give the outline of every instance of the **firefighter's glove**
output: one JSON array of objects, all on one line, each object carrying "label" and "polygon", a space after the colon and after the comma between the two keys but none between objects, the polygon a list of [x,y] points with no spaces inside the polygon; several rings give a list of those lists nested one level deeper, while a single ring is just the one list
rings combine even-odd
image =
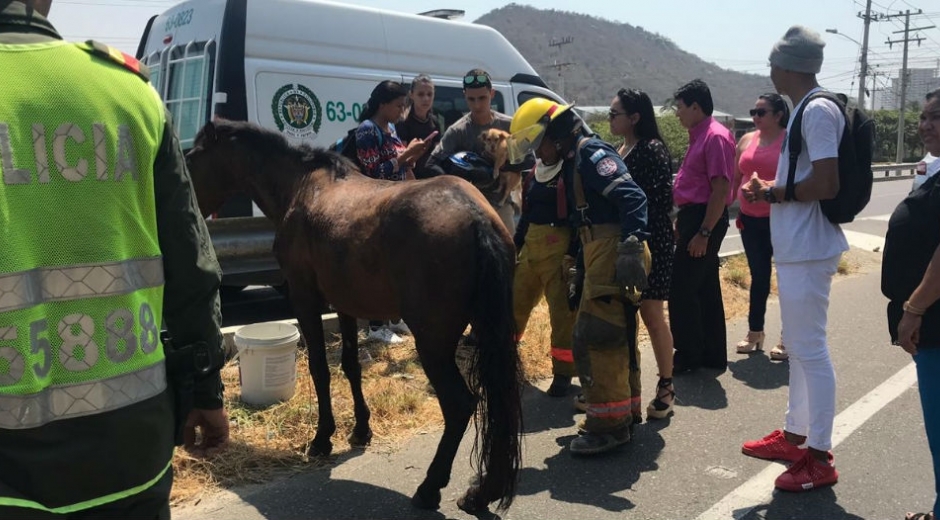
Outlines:
[{"label": "firefighter's glove", "polygon": [[634,236],[631,236],[626,239],[618,243],[617,248],[618,255],[615,267],[615,275],[617,283],[629,291],[640,291],[645,290],[648,284],[645,263],[645,245]]}]

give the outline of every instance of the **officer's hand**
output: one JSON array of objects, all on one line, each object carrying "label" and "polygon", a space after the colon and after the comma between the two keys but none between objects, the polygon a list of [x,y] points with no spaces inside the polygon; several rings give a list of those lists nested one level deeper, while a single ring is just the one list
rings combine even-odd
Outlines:
[{"label": "officer's hand", "polygon": [[[189,415],[184,430],[184,448],[191,454],[197,457],[206,457],[214,455],[225,448],[229,441],[229,422],[227,414],[223,407],[215,410],[193,409]],[[196,427],[200,428],[201,440],[197,445],[196,436]]]},{"label": "officer's hand", "polygon": [[634,236],[630,236],[625,240],[618,243],[617,248],[618,257],[616,261],[615,270],[615,277],[617,282],[622,286],[629,290],[641,291],[647,288],[648,283],[645,262],[645,245]]}]

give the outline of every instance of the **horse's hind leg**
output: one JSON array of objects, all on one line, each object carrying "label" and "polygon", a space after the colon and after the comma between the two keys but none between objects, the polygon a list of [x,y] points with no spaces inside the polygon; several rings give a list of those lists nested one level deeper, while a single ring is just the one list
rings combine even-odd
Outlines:
[{"label": "horse's hind leg", "polygon": [[454,336],[453,341],[433,344],[423,343],[420,337],[416,337],[417,350],[426,374],[437,395],[445,423],[444,433],[440,441],[435,455],[428,469],[425,479],[418,488],[411,501],[414,506],[425,509],[438,509],[441,498],[441,489],[448,484],[454,459],[474,409],[474,399],[456,365],[454,354],[458,334]]},{"label": "horse's hind leg", "polygon": [[354,411],[356,422],[353,430],[347,439],[352,447],[363,447],[369,444],[373,435],[369,422],[371,414],[363,396],[362,388],[361,367],[358,355],[358,330],[356,318],[351,316],[340,313],[338,314],[340,329],[342,337],[342,355],[341,366],[350,386],[354,404]]}]

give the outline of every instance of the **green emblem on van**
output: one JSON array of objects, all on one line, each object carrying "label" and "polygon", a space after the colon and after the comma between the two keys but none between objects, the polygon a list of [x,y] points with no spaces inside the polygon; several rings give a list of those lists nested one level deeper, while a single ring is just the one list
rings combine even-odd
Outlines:
[{"label": "green emblem on van", "polygon": [[301,84],[287,84],[277,90],[273,97],[272,108],[275,122],[279,130],[291,137],[298,138],[315,138],[321,126],[322,120],[322,113],[320,101],[311,90]]}]

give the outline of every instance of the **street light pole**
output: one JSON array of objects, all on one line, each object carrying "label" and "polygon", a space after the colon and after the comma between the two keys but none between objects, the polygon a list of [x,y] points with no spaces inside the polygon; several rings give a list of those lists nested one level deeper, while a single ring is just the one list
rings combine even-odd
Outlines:
[{"label": "street light pole", "polygon": [[[857,98],[857,103],[859,107],[864,107],[864,91],[865,80],[867,73],[867,52],[868,28],[869,18],[866,17],[865,33],[864,38],[864,44],[845,34],[840,32],[835,28],[831,28],[825,29],[826,32],[840,36],[849,40],[861,47],[859,88]],[[868,0],[868,8],[870,12],[871,0]]]}]

